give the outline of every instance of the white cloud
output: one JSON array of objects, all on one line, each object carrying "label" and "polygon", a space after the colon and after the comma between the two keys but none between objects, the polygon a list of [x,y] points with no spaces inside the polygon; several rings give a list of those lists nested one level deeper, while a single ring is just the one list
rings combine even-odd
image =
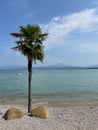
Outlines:
[{"label": "white cloud", "polygon": [[95,9],[90,9],[86,10],[83,11],[79,12],[78,12],[63,16],[55,17],[48,23],[41,25],[41,26],[43,30],[43,31],[47,31],[49,34],[49,35],[46,42],[47,43],[46,45],[46,49],[50,49],[54,47],[61,46],[63,44],[67,43],[66,39],[70,36],[71,33],[72,35],[72,32],[78,30],[80,32],[91,32],[97,29],[98,31],[98,17],[97,10]]},{"label": "white cloud", "polygon": [[79,44],[75,47],[74,48],[75,53],[76,52],[85,53],[98,53],[98,43],[92,43],[94,44],[90,43],[84,43],[86,44],[82,43],[84,44]]}]

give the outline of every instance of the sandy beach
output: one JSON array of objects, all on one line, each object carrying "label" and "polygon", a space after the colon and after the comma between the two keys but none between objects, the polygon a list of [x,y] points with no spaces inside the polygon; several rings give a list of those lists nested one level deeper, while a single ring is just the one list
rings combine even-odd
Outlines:
[{"label": "sandy beach", "polygon": [[[49,111],[50,115],[48,119],[43,119],[36,117],[32,117],[28,116],[27,110],[26,106],[22,105],[13,104],[7,105],[0,105],[0,130],[35,130],[98,130],[98,106],[93,103],[93,104],[89,102],[87,105],[87,103],[76,105],[77,104],[70,106],[68,104],[68,106],[64,104],[65,105],[58,105],[58,106],[55,104],[47,105],[47,107]],[[11,106],[16,107],[23,111],[25,114],[24,118],[12,120],[7,121],[2,118],[4,114]]]}]

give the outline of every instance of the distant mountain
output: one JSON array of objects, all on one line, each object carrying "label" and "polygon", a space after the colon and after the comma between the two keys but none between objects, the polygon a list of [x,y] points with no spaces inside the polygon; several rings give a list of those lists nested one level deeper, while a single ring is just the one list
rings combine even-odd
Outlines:
[{"label": "distant mountain", "polygon": [[0,70],[13,70],[22,69],[26,69],[28,67],[22,66],[17,65],[15,66],[4,66],[0,67]]},{"label": "distant mountain", "polygon": [[92,69],[98,69],[98,65],[93,65],[89,66],[85,67],[85,68]]},{"label": "distant mountain", "polygon": [[[85,67],[81,66],[73,66],[67,65],[60,63],[57,64],[48,66],[40,66],[39,67],[37,66],[32,67],[35,69],[98,69],[98,65],[86,66]],[[0,70],[12,70],[23,69],[23,70],[28,68],[24,66],[22,66],[16,65],[18,66],[10,66],[0,67]]]},{"label": "distant mountain", "polygon": [[60,63],[57,64],[48,66],[39,67],[35,67],[33,68],[44,69],[98,69],[98,65],[87,66],[83,67],[85,66],[75,66],[67,65]]},{"label": "distant mountain", "polygon": [[39,69],[80,69],[84,67],[76,66],[64,65],[65,64],[58,63],[58,64],[47,66],[45,66],[41,67],[43,66],[39,67],[34,67],[36,70],[36,68]]}]

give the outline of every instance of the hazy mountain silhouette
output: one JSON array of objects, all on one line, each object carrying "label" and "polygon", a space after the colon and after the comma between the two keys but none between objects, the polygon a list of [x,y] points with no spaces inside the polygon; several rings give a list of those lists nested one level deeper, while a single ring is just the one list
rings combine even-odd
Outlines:
[{"label": "hazy mountain silhouette", "polygon": [[[84,66],[86,67],[80,66],[76,66],[66,65],[62,63],[57,63],[57,64],[46,66],[35,66],[32,68],[37,69],[98,69],[98,65]],[[14,66],[6,66],[2,67],[4,66],[0,67],[0,70],[7,70],[20,69],[27,69],[27,67],[25,66],[21,66],[18,65]]]}]

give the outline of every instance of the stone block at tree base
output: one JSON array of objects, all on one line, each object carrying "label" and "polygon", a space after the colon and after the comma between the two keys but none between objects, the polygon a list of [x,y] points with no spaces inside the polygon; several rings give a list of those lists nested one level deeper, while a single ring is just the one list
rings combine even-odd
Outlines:
[{"label": "stone block at tree base", "polygon": [[49,117],[49,113],[48,109],[44,106],[39,106],[31,110],[31,115],[37,117],[44,118],[48,118]]},{"label": "stone block at tree base", "polygon": [[9,120],[22,118],[24,115],[25,114],[18,109],[16,108],[11,108],[7,110],[4,116],[4,119]]}]

